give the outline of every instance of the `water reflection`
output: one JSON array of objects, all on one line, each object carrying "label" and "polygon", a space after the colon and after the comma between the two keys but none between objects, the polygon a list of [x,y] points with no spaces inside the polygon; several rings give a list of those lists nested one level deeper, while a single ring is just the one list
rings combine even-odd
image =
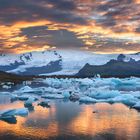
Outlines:
[{"label": "water reflection", "polygon": [[[53,101],[50,108],[44,108],[40,106],[34,105],[35,107],[30,109],[30,114],[26,117],[20,117],[14,118],[10,120],[0,120],[0,139],[6,139],[7,135],[16,139],[24,137],[34,139],[64,139],[102,139],[129,140],[134,139],[138,140],[140,135],[139,133],[140,129],[140,115],[136,110],[131,110],[124,105],[120,104],[115,104],[111,105],[106,103],[91,105],[80,105],[76,102],[74,103],[69,101],[65,102],[57,100],[59,101]],[[24,107],[23,102],[18,101],[11,104],[8,100],[0,105],[0,110],[4,109],[15,108],[20,108]],[[93,113],[94,110],[97,110],[97,112]]]}]

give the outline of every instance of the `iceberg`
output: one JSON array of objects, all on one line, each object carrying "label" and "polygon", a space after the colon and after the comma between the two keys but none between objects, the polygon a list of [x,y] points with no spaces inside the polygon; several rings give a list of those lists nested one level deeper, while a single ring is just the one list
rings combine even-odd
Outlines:
[{"label": "iceberg", "polygon": [[83,97],[82,96],[79,100],[80,103],[96,103],[97,101],[97,100],[87,96]]},{"label": "iceberg", "polygon": [[30,96],[28,95],[22,95],[17,97],[19,98],[17,99],[24,101],[24,100],[28,100]]},{"label": "iceberg", "polygon": [[9,117],[14,116],[16,111],[15,109],[8,109],[10,110],[6,110],[0,111],[0,118]]},{"label": "iceberg", "polygon": [[80,95],[77,93],[72,93],[69,98],[71,101],[76,101],[80,99]]},{"label": "iceberg", "polygon": [[133,96],[134,95],[128,94],[125,94],[118,96],[112,99],[111,101],[115,103],[121,103],[125,104],[129,106],[132,106],[136,104],[137,101],[138,103],[138,99]]},{"label": "iceberg", "polygon": [[62,94],[62,96],[65,96],[63,97],[68,99],[70,96],[70,91],[63,91]]},{"label": "iceberg", "polygon": [[25,86],[23,87],[16,91],[16,92],[21,93],[33,93],[34,91],[31,87],[27,86]]},{"label": "iceberg", "polygon": [[58,90],[54,88],[50,87],[49,87],[45,89],[45,92],[54,93],[58,92]]},{"label": "iceberg", "polygon": [[11,118],[15,116],[24,116],[28,115],[28,109],[24,108],[21,108],[17,109],[10,109],[4,110],[0,112],[0,119],[3,118]]},{"label": "iceberg", "polygon": [[[29,108],[36,101],[35,97],[40,98],[40,97],[46,99],[68,99],[71,101],[77,101],[81,103],[98,103],[102,102],[113,103],[122,103],[124,104],[132,107],[136,105],[140,100],[140,78],[134,78],[136,77],[129,78],[125,78],[121,79],[117,78],[104,78],[96,77],[94,78],[83,78],[85,79],[79,78],[64,78],[66,79],[60,78],[51,78],[41,79],[37,82],[41,82],[36,88],[32,88],[28,86],[24,86],[18,90],[17,90],[11,94],[11,101],[18,100],[24,101],[24,103],[25,107]],[[43,101],[38,104],[42,105],[42,106],[46,104],[47,107],[48,103],[48,102]],[[43,82],[44,87],[41,86]]]},{"label": "iceberg", "polygon": [[15,100],[18,100],[18,96],[16,94],[12,94],[11,96],[11,100],[10,98],[11,102],[17,101]]},{"label": "iceberg", "polygon": [[38,105],[40,105],[40,106],[49,108],[50,106],[50,100],[43,100],[45,101],[41,101]]},{"label": "iceberg", "polygon": [[35,102],[37,99],[34,97],[29,97],[28,100],[25,101],[24,104],[25,107],[29,107],[32,106],[33,102]]},{"label": "iceberg", "polygon": [[120,95],[120,92],[119,91],[111,90],[98,90],[94,91],[90,93],[88,93],[88,96],[96,99],[104,99],[113,98]]},{"label": "iceberg", "polygon": [[48,94],[40,96],[43,98],[52,99],[64,99],[64,96],[60,94]]},{"label": "iceberg", "polygon": [[131,107],[138,110],[140,110],[140,101],[138,102],[133,106]]},{"label": "iceberg", "polygon": [[17,122],[16,117],[14,116],[10,116],[1,118],[0,119],[1,120],[10,124],[16,124]]},{"label": "iceberg", "polygon": [[27,116],[29,112],[27,108],[19,108],[21,109],[16,109],[15,111],[15,115],[18,116],[23,116],[21,117]]}]

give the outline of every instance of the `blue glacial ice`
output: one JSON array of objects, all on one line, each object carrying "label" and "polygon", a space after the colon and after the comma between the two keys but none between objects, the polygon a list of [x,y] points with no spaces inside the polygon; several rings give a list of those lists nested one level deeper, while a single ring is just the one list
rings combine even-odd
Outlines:
[{"label": "blue glacial ice", "polygon": [[118,78],[102,78],[99,77],[95,78],[83,78],[85,79],[79,78],[69,78],[71,79],[65,78],[66,79],[60,78],[61,79],[55,78],[49,78],[43,79],[39,82],[41,82],[47,86],[35,88],[28,86],[24,86],[21,88],[17,90],[13,91],[12,96],[11,94],[11,99],[15,99],[24,101],[25,106],[32,105],[35,101],[35,99],[32,93],[36,94],[39,101],[37,102],[41,102],[41,99],[69,99],[72,101],[76,101],[80,103],[98,103],[102,102],[113,103],[122,103],[131,107],[136,108],[139,104],[136,103],[140,102],[140,78],[134,78],[136,77],[120,79]]},{"label": "blue glacial ice", "polygon": [[33,106],[32,105],[37,99],[36,98],[31,96],[32,97],[30,97],[24,102],[24,106],[27,107]]},{"label": "blue glacial ice", "polygon": [[8,109],[0,111],[0,119],[5,118],[11,118],[15,116],[27,116],[28,114],[28,109],[26,108],[20,108],[18,109]]},{"label": "blue glacial ice", "polygon": [[42,106],[43,107],[47,107],[47,108],[51,106],[50,104],[50,100],[46,99],[47,100],[44,100],[38,103],[38,105]]}]

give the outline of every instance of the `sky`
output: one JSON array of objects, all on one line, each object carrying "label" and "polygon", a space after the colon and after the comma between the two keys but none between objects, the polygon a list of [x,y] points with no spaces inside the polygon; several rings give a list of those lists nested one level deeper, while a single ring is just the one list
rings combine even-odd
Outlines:
[{"label": "sky", "polygon": [[0,0],[0,53],[21,53],[33,51],[41,51],[55,49],[87,50],[92,52],[101,53],[131,53],[140,52],[140,0]]}]

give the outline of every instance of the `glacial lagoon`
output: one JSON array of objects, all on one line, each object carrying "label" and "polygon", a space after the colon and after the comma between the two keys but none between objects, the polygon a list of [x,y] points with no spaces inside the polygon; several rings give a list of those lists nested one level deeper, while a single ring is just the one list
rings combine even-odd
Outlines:
[{"label": "glacial lagoon", "polygon": [[[14,114],[9,119],[9,114],[0,119],[0,140],[7,140],[11,139],[22,140],[94,140],[139,140],[140,134],[140,115],[138,107],[139,103],[140,91],[140,78],[120,79],[113,78],[107,79],[96,78],[94,79],[47,79],[43,79],[39,81],[35,81],[28,85],[21,85],[12,90],[7,89],[7,91],[1,91],[0,100],[0,115],[5,111],[16,109],[21,109],[20,115]],[[27,100],[29,100],[24,98],[26,97],[30,98],[34,96],[37,100],[32,101],[32,105],[26,106]],[[42,106],[38,104],[44,101],[48,101],[49,106]],[[22,114],[22,110],[27,109],[29,114]],[[137,105],[137,109],[135,108]]]}]

